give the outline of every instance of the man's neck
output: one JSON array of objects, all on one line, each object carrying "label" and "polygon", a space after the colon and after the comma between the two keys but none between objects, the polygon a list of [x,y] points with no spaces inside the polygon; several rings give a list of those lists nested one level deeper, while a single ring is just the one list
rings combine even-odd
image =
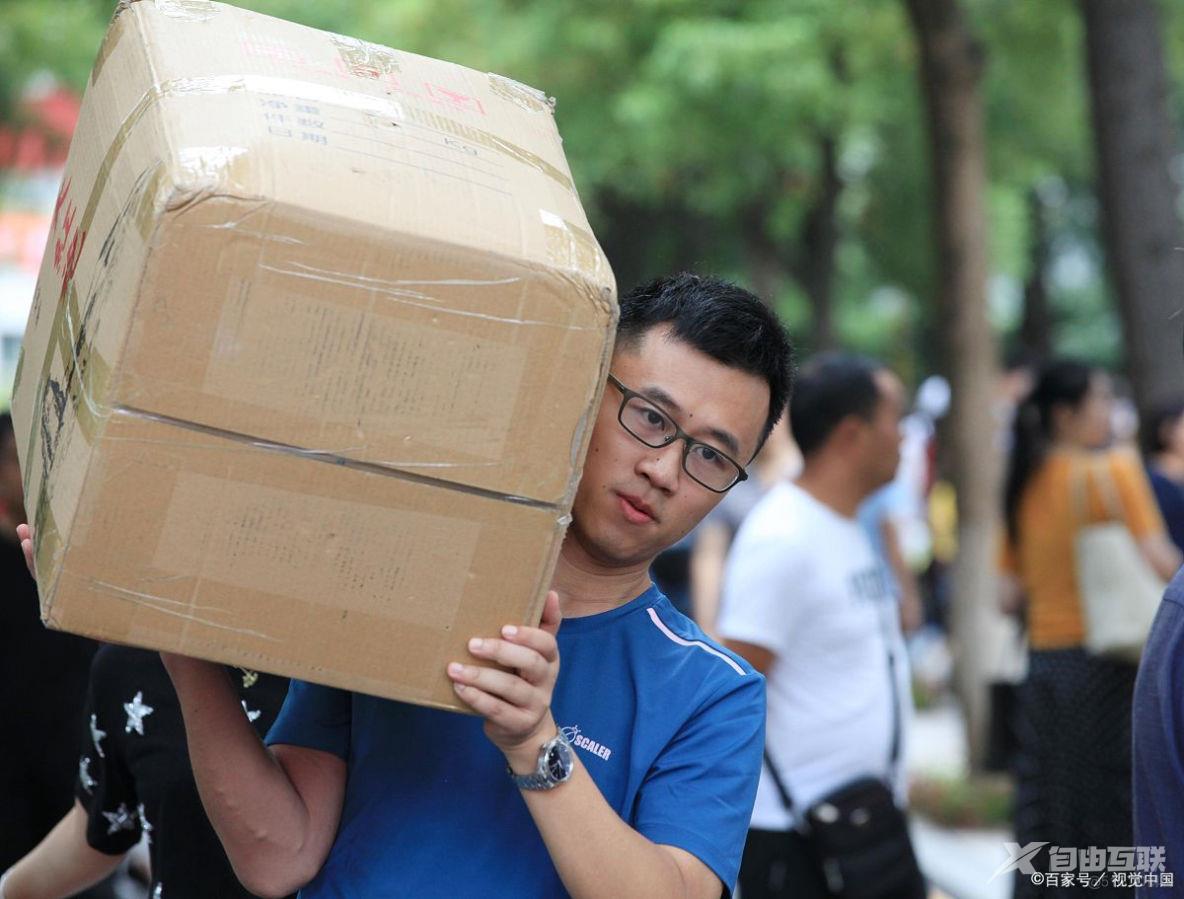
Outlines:
[{"label": "man's neck", "polygon": [[573,537],[569,534],[560,552],[551,587],[559,593],[562,616],[566,618],[584,617],[612,610],[636,598],[650,587],[649,562],[618,569],[605,567],[591,559],[575,545]]},{"label": "man's neck", "polygon": [[795,483],[802,489],[818,501],[844,517],[853,518],[868,492],[856,476],[844,466],[824,460],[807,461]]}]

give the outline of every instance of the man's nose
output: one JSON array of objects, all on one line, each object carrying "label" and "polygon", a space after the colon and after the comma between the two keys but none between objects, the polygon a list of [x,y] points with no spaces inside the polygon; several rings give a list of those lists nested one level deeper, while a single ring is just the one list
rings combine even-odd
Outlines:
[{"label": "man's nose", "polygon": [[684,449],[684,440],[676,439],[666,446],[647,449],[637,469],[656,487],[667,492],[672,492],[677,488],[681,472]]}]

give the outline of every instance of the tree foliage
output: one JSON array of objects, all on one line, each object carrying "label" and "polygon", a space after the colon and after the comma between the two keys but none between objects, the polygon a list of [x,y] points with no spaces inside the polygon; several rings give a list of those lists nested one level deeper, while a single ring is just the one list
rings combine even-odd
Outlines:
[{"label": "tree foliage", "polygon": [[[557,116],[581,194],[623,286],[673,267],[699,266],[727,273],[765,289],[791,326],[806,334],[826,303],[838,341],[887,357],[908,376],[934,369],[934,277],[929,181],[913,39],[900,4],[869,0],[837,4],[823,0],[603,0],[240,0],[240,4],[272,15],[505,74],[541,88],[558,99]],[[1025,283],[1032,279],[1039,224],[1050,249],[1043,259],[1056,346],[1120,363],[1118,331],[1101,274],[1079,15],[1072,0],[965,0],[987,50],[985,97],[987,117],[993,320],[1004,333],[1019,329]],[[20,86],[44,69],[81,89],[111,10],[110,0],[6,0],[0,22],[0,116],[11,115]],[[1184,12],[1164,3],[1164,37],[1175,86],[1184,82]],[[1039,223],[1032,217],[1034,195],[1046,207]],[[1184,92],[1176,90],[1175,108],[1184,112]]]}]

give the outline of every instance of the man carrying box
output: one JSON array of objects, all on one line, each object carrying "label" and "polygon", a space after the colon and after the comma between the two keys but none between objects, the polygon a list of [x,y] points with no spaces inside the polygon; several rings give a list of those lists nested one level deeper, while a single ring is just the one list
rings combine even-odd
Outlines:
[{"label": "man carrying box", "polygon": [[775,316],[755,296],[722,281],[680,274],[625,296],[611,370],[540,628],[506,626],[498,636],[478,635],[468,644],[473,658],[502,668],[473,667],[460,660],[447,668],[457,694],[479,717],[473,718],[296,681],[264,746],[251,728],[222,666],[175,655],[163,656],[182,703],[193,767],[206,809],[240,878],[252,892],[277,897],[303,886],[301,896],[718,896],[734,884],[760,769],[765,705],[763,678],[740,658],[712,642],[649,583],[653,556],[686,534],[738,480],[784,410],[790,387],[791,347]]}]

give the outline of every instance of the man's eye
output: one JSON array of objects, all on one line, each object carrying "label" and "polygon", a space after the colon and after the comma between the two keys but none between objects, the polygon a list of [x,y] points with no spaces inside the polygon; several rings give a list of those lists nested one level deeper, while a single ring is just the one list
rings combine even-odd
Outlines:
[{"label": "man's eye", "polygon": [[727,467],[728,463],[724,456],[719,452],[703,444],[696,444],[694,450],[700,461],[714,468],[722,468]]},{"label": "man's eye", "polygon": [[665,419],[661,414],[652,409],[646,409],[644,412],[646,423],[656,428],[664,427],[665,423]]}]

